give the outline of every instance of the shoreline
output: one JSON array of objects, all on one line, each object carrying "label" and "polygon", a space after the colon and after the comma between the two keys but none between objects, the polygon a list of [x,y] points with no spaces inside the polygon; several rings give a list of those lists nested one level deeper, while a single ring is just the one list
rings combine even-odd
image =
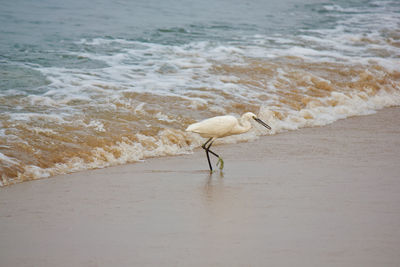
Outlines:
[{"label": "shoreline", "polygon": [[120,266],[266,266],[398,266],[400,262],[400,213],[398,208],[400,185],[398,177],[400,170],[400,107],[381,109],[375,114],[344,119],[322,127],[304,128],[261,138],[251,142],[214,146],[215,151],[225,159],[224,172],[209,173],[206,157],[200,147],[193,154],[148,159],[143,162],[80,172],[26,182],[0,188],[0,250],[1,266],[108,266],[112,264]]}]

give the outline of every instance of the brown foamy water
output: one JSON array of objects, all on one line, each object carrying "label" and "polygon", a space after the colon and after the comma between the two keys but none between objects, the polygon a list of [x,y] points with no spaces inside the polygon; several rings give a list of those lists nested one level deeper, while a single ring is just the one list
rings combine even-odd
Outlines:
[{"label": "brown foamy water", "polygon": [[[166,96],[144,93],[121,93],[121,99],[86,105],[74,102],[65,104],[75,107],[81,105],[82,112],[78,114],[59,115],[30,113],[17,114],[21,117],[13,118],[9,115],[2,115],[2,128],[8,140],[1,138],[1,152],[9,159],[3,159],[1,171],[4,184],[90,168],[96,168],[136,161],[149,157],[187,153],[203,141],[198,137],[184,132],[185,127],[190,123],[206,117],[228,113],[239,114],[249,111],[257,113],[273,127],[273,133],[301,127],[327,124],[339,118],[367,113],[375,109],[399,103],[400,72],[390,72],[376,64],[350,66],[338,63],[312,63],[301,59],[284,57],[274,60],[246,59],[238,66],[214,62],[210,70],[210,74],[220,78],[221,82],[232,87],[232,91],[215,88],[193,88],[180,96]],[[26,97],[6,99],[9,105],[28,105]],[[259,134],[267,134],[257,130],[243,138],[250,139]],[[246,91],[237,88],[252,88]],[[38,99],[34,104],[42,105]]]}]

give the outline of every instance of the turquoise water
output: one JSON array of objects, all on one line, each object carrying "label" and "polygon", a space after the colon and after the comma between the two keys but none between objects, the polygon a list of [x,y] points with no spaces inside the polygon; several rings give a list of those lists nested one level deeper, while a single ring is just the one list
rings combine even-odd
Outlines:
[{"label": "turquoise water", "polygon": [[[353,115],[367,114],[383,107],[400,104],[399,90],[400,26],[400,1],[369,1],[365,0],[343,1],[148,1],[17,1],[2,1],[0,11],[0,168],[1,185],[80,170],[134,162],[148,157],[188,153],[202,142],[201,138],[184,132],[187,124],[211,116],[228,113],[238,115],[246,111],[257,113],[275,127],[271,133],[325,124]],[[263,132],[255,130],[246,135],[226,140],[227,143],[254,139]]]},{"label": "turquoise water", "polygon": [[[148,43],[171,45],[182,45],[192,42],[211,41],[231,44],[231,43],[247,45],[254,35],[283,36],[290,38],[311,29],[334,29],[343,18],[349,18],[353,15],[366,14],[373,16],[377,10],[381,13],[390,12],[392,16],[399,11],[399,3],[395,1],[304,1],[297,0],[273,1],[135,1],[90,1],[86,3],[79,1],[3,1],[0,12],[1,34],[0,47],[2,67],[15,63],[23,63],[32,66],[36,64],[43,67],[97,68],[104,67],[104,63],[72,56],[70,52],[95,52],[109,54],[116,53],[125,47],[93,48],[78,42],[83,39],[90,40],[101,38],[109,40],[118,39]],[[354,24],[354,33],[368,33],[374,30],[358,25],[361,21]],[[7,83],[0,88],[7,89]],[[396,15],[390,19],[397,19]]]}]

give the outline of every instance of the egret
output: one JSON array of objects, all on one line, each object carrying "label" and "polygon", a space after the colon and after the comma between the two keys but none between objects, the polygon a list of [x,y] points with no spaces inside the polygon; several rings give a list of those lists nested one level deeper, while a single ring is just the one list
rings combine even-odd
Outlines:
[{"label": "egret", "polygon": [[253,113],[247,112],[242,115],[240,119],[230,115],[218,116],[206,119],[202,121],[192,124],[187,127],[186,131],[191,132],[197,133],[201,136],[205,138],[209,138],[202,146],[206,153],[207,158],[210,170],[211,171],[213,170],[211,165],[209,153],[210,153],[218,158],[217,167],[220,163],[220,169],[223,170],[224,162],[220,156],[214,152],[210,150],[210,148],[214,141],[218,138],[239,134],[247,132],[251,129],[252,125],[250,121],[254,120],[270,130],[272,128],[260,119]]}]

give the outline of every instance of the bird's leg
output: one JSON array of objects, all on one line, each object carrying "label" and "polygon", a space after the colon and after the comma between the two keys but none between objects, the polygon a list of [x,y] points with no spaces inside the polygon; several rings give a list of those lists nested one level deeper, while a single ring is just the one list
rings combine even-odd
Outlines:
[{"label": "bird's leg", "polygon": [[206,150],[206,146],[212,139],[213,138],[209,138],[202,146],[202,148]]},{"label": "bird's leg", "polygon": [[222,170],[224,166],[224,162],[222,158],[217,154],[214,152],[210,150],[211,145],[213,144],[214,140],[207,146],[209,147],[206,147],[206,151],[210,152],[211,153],[218,158],[217,167],[220,163],[221,165],[219,166],[221,170]]},{"label": "bird's leg", "polygon": [[220,163],[220,166],[219,167],[221,171],[224,167],[224,162],[222,158],[220,157],[218,158],[217,167]]},{"label": "bird's leg", "polygon": [[[205,142],[202,146],[203,149],[205,150],[209,166],[211,173],[212,171],[212,167],[209,156],[209,151],[207,147],[206,148],[207,143],[208,143],[213,139],[211,138],[209,139],[207,139],[209,140]],[[212,142],[211,143],[212,145]]]},{"label": "bird's leg", "polygon": [[210,151],[206,150],[206,154],[209,166],[211,173],[213,171],[212,166],[210,160],[209,153],[208,152]]}]

